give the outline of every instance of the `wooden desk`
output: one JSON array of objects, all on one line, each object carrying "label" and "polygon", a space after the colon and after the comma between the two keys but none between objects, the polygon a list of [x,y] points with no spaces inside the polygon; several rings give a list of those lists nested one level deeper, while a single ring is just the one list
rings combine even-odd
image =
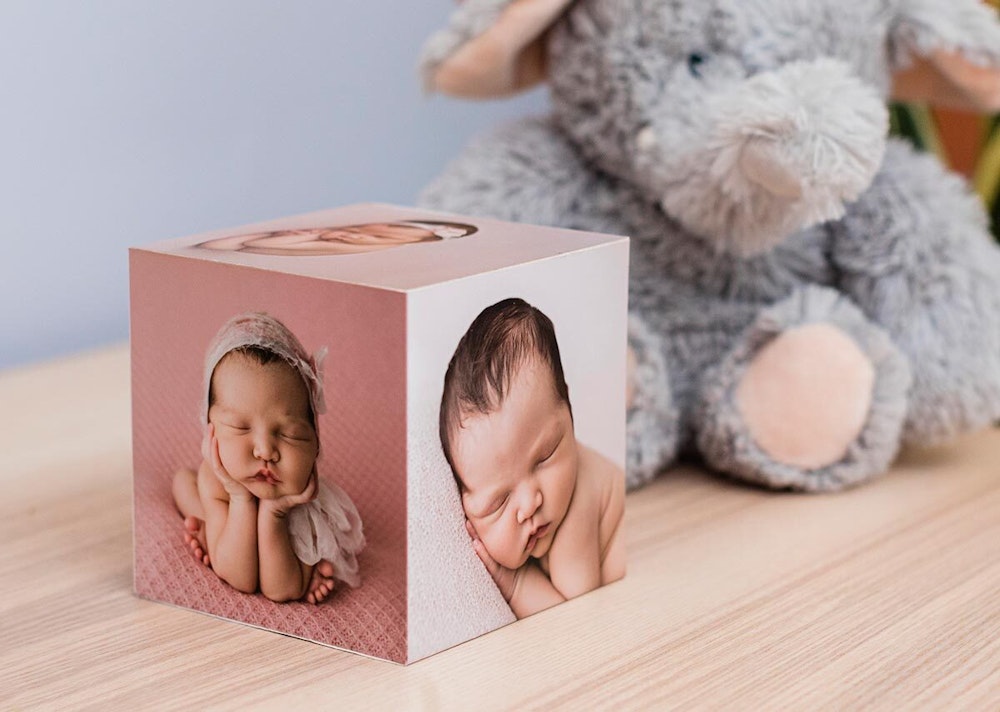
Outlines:
[{"label": "wooden desk", "polygon": [[128,356],[124,345],[61,361],[0,373],[0,542],[0,708],[171,707],[269,707],[291,702],[323,707],[404,709],[545,707],[782,709],[937,708],[997,709],[1000,694],[1000,431],[982,432],[945,449],[907,454],[887,477],[852,492],[822,496],[772,494],[721,480],[691,468],[679,468],[628,499],[629,575],[620,582],[406,668],[138,599],[131,594]]}]

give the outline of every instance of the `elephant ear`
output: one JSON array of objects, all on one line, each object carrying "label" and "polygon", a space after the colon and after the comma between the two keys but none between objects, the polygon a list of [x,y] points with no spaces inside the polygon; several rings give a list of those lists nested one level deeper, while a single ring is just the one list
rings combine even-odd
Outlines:
[{"label": "elephant ear", "polygon": [[899,12],[890,34],[890,59],[896,71],[893,86],[893,98],[903,101],[928,102],[949,107],[985,112],[1000,112],[1000,22],[997,11],[978,0],[901,0]]},{"label": "elephant ear", "polygon": [[424,46],[421,61],[421,72],[426,89],[464,98],[492,98],[510,95],[527,89],[542,81],[546,74],[544,42],[548,29],[574,0],[465,0],[453,13],[447,27],[432,36]]}]

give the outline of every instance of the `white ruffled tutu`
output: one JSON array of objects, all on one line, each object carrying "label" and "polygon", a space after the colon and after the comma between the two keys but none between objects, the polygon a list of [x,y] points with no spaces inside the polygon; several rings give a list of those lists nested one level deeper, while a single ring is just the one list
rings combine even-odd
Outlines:
[{"label": "white ruffled tutu", "polygon": [[356,556],[364,547],[365,543],[360,516],[351,498],[337,485],[320,481],[317,485],[317,495],[312,501],[294,508],[289,514],[289,532],[294,553],[305,564],[314,565],[323,559],[330,561],[334,569],[334,577],[352,587],[359,587],[361,579]]}]

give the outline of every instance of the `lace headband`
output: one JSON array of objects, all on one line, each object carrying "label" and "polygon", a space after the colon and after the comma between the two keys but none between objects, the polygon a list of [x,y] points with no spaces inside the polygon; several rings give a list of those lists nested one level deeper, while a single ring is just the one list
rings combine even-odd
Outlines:
[{"label": "lace headband", "polygon": [[225,355],[236,349],[253,346],[275,353],[293,367],[300,376],[307,389],[314,416],[325,413],[322,371],[322,362],[328,352],[325,346],[310,356],[293,333],[278,320],[264,313],[242,313],[230,319],[218,332],[207,350],[204,375],[205,409],[204,414],[207,421],[209,391],[214,370]]}]

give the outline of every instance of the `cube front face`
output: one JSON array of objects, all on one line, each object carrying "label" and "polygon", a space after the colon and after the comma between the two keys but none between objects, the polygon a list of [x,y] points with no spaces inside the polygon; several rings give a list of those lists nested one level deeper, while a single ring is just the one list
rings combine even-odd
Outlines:
[{"label": "cube front face", "polygon": [[[131,253],[134,490],[135,504],[135,588],[139,595],[381,658],[404,663],[407,649],[406,576],[405,294],[171,255],[135,250]],[[181,468],[199,468],[206,402],[203,375],[206,348],[218,329],[233,315],[262,310],[280,320],[312,352],[327,347],[324,369],[326,412],[317,418],[320,447],[316,465],[319,478],[342,488],[361,513],[367,545],[358,557],[362,582],[355,590],[341,583],[331,599],[316,607],[305,602],[273,603],[259,594],[247,595],[230,587],[194,558],[185,546],[183,523],[171,496],[172,475]]]},{"label": "cube front face", "polygon": [[[472,549],[458,488],[441,446],[438,424],[444,374],[460,338],[483,310],[502,299],[519,298],[541,311],[553,324],[570,395],[575,439],[613,464],[623,481],[628,244],[625,238],[423,213],[393,206],[361,205],[134,249],[130,253],[135,503],[135,588],[138,595],[400,663],[411,662],[514,621],[515,616]],[[309,352],[328,349],[323,365],[326,412],[316,419],[320,445],[316,468],[320,480],[341,488],[358,508],[367,544],[358,557],[361,581],[357,589],[341,584],[323,604],[274,603],[259,593],[240,593],[195,559],[185,543],[183,522],[171,488],[176,471],[198,468],[206,420],[205,355],[212,337],[229,318],[249,312],[266,312],[290,330]],[[362,224],[444,225],[445,239],[401,246],[370,254],[304,256],[281,246],[302,228]],[[262,250],[243,251],[244,236],[291,228]],[[475,232],[456,240],[451,226],[469,223]],[[218,243],[238,249],[213,250]]]}]

